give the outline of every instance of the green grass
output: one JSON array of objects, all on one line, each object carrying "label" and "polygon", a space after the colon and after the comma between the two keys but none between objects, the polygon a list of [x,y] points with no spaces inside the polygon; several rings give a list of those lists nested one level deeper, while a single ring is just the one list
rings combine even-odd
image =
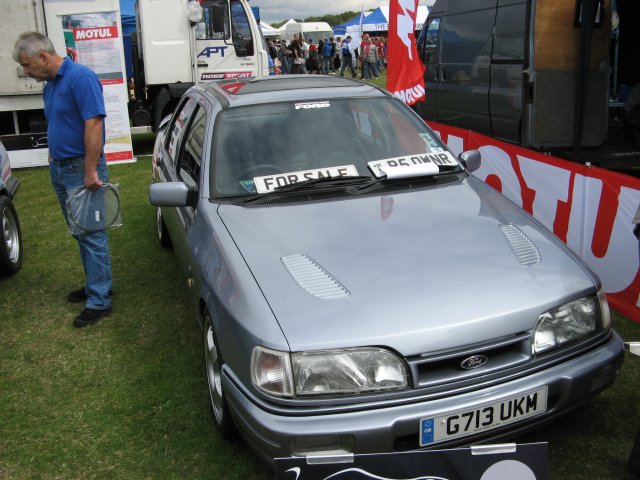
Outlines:
[{"label": "green grass", "polygon": [[96,326],[77,331],[70,323],[83,307],[65,302],[66,293],[84,284],[76,242],[67,234],[59,208],[49,184],[47,168],[13,172],[23,182],[15,202],[22,226],[25,253],[23,270],[14,277],[0,281],[0,478],[154,478],[272,478],[272,474],[241,443],[226,444],[213,428],[196,317],[187,303],[186,290],[171,252],[160,249],[155,234],[155,211],[146,201],[151,166],[148,157],[134,164],[110,167],[111,181],[121,185],[124,227],[110,233],[115,293],[113,314]]},{"label": "green grass", "polygon": [[[137,163],[110,167],[111,181],[121,185],[124,227],[110,233],[115,288],[114,313],[95,327],[77,330],[70,323],[82,307],[65,302],[66,293],[82,285],[83,279],[77,246],[67,233],[45,168],[13,172],[23,183],[15,202],[23,228],[25,258],[23,270],[15,277],[0,280],[0,479],[122,478],[127,479],[272,479],[272,471],[260,463],[242,442],[225,443],[214,429],[203,368],[199,328],[187,298],[187,292],[172,253],[159,248],[155,233],[155,212],[146,199],[151,167],[149,157],[142,157]],[[640,358],[628,356],[615,386],[551,426],[516,441],[549,441],[552,479],[624,478],[624,466],[640,421]],[[640,340],[640,325],[615,314],[615,326],[626,340]]]}]

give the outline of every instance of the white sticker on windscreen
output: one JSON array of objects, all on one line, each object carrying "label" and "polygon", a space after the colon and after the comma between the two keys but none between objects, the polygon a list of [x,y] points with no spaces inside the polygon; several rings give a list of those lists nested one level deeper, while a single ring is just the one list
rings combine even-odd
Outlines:
[{"label": "white sticker on windscreen", "polygon": [[384,159],[368,162],[369,167],[377,178],[385,177],[389,179],[400,178],[405,178],[417,176],[434,175],[440,172],[439,166],[456,166],[459,164],[450,152],[447,151],[435,153],[424,153],[399,157]]},{"label": "white sticker on windscreen", "polygon": [[273,191],[277,188],[314,179],[325,178],[331,178],[353,176],[358,176],[357,168],[353,165],[341,166],[285,173],[259,177],[253,179],[258,193],[267,193]]},{"label": "white sticker on windscreen", "polygon": [[435,138],[428,134],[421,134],[420,136],[422,137],[430,153],[437,153],[446,151],[446,149],[440,146],[436,140]]},{"label": "white sticker on windscreen", "polygon": [[326,108],[330,107],[330,102],[328,101],[316,101],[312,102],[305,102],[295,103],[294,108],[295,106],[295,110],[305,109],[313,109]]}]

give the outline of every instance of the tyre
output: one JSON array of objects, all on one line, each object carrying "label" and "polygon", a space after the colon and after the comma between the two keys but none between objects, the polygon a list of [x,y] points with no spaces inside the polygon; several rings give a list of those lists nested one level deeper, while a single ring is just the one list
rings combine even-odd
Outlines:
[{"label": "tyre", "polygon": [[223,362],[222,358],[219,352],[216,335],[213,329],[211,318],[209,314],[205,312],[203,323],[203,342],[205,362],[205,372],[208,382],[211,404],[215,422],[223,438],[229,440],[234,438],[236,434],[236,429],[224,396],[221,378],[221,374]]},{"label": "tyre", "polygon": [[157,207],[156,219],[157,227],[157,234],[160,245],[164,248],[171,248],[171,240],[162,215],[160,207]]},{"label": "tyre", "polygon": [[22,265],[22,236],[18,217],[14,207],[10,199],[6,196],[0,196],[0,276],[8,276],[16,274],[20,269]]}]

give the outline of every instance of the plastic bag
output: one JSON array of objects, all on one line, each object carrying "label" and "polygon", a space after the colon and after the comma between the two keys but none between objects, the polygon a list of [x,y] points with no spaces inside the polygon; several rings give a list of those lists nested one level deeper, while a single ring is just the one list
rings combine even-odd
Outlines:
[{"label": "plastic bag", "polygon": [[66,204],[68,226],[72,235],[97,232],[122,226],[120,199],[118,185],[104,183],[99,189],[89,190],[83,186],[74,189],[69,192]]}]

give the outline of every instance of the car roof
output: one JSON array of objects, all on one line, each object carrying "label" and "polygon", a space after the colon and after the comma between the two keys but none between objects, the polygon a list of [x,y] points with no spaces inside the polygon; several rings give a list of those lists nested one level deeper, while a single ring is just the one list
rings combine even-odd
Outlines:
[{"label": "car roof", "polygon": [[228,80],[204,83],[199,84],[195,89],[201,89],[215,96],[223,104],[223,108],[233,108],[239,106],[297,100],[304,101],[316,99],[326,99],[362,97],[383,97],[392,95],[377,87],[360,81],[341,77],[310,75],[286,75],[284,76],[270,76]]}]

